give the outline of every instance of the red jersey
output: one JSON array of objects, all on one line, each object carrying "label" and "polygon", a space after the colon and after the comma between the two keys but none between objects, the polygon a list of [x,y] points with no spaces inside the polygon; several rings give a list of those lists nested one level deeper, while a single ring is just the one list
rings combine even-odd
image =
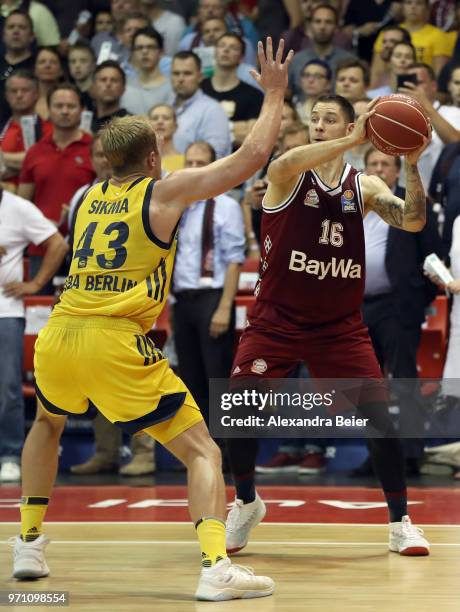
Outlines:
[{"label": "red jersey", "polygon": [[260,278],[254,291],[258,302],[266,302],[274,305],[299,324],[324,323],[344,318],[360,309],[363,298],[365,281],[365,249],[363,225],[363,203],[359,180],[360,173],[346,163],[338,186],[332,189],[326,185],[313,170],[301,174],[291,194],[287,200],[272,208],[263,207],[261,235],[261,263]]}]

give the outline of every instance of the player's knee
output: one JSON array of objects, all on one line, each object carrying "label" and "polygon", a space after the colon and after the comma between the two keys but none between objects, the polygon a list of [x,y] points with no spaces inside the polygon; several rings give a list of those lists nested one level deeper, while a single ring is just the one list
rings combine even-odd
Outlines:
[{"label": "player's knee", "polygon": [[50,435],[56,437],[60,437],[64,429],[66,423],[67,417],[63,416],[54,416],[45,411],[39,403],[37,406],[37,413],[35,419],[35,423],[46,426]]},{"label": "player's knee", "polygon": [[209,435],[208,443],[204,449],[206,458],[216,467],[220,470],[222,465],[222,456],[221,451],[219,447]]},{"label": "player's knee", "polygon": [[222,459],[221,452],[218,446],[208,434],[206,436],[202,436],[198,444],[191,448],[185,459],[184,463],[189,467],[195,460],[204,460],[220,471],[222,464]]}]

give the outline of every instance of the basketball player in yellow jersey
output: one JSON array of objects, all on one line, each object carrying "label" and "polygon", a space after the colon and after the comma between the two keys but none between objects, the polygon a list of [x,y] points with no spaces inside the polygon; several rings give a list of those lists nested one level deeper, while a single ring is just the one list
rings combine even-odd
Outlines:
[{"label": "basketball player in yellow jersey", "polygon": [[160,442],[188,468],[189,508],[201,547],[202,569],[196,594],[197,599],[217,601],[270,595],[275,588],[271,578],[255,576],[249,569],[232,565],[226,555],[225,538],[226,501],[219,449],[210,437],[199,410],[185,385],[170,369],[162,354],[145,335],[159,315],[168,294],[176,244],[176,229],[182,213],[193,201],[214,197],[245,181],[266,163],[278,136],[291,51],[283,64],[283,40],[274,58],[271,39],[267,38],[266,49],[259,43],[260,74],[254,71],[254,77],[265,92],[265,101],[259,118],[239,150],[203,168],[179,170],[161,181],[161,161],[152,125],[148,119],[138,116],[115,119],[104,128],[101,135],[104,152],[113,169],[113,178],[90,188],[74,216],[72,263],[62,296],[47,325],[40,333],[36,344],[35,365],[38,405],[37,417],[24,445],[22,461],[21,535],[15,539],[14,576],[19,579],[45,577],[50,573],[43,552],[48,541],[42,533],[42,523],[56,476],[59,441],[68,414],[83,414],[91,403],[110,420],[131,434],[144,431]]}]

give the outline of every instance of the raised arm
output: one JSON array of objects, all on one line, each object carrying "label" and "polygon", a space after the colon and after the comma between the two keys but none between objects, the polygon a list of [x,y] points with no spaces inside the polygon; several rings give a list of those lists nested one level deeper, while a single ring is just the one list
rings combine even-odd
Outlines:
[{"label": "raised arm", "polygon": [[268,37],[265,51],[260,41],[258,51],[260,66],[260,74],[252,70],[253,77],[265,91],[264,103],[259,117],[241,146],[236,152],[203,168],[191,168],[178,171],[155,184],[150,209],[150,223],[155,234],[161,239],[172,231],[184,209],[195,201],[212,197],[223,193],[247,180],[266,164],[276,142],[280,127],[284,95],[287,85],[288,66],[294,54],[290,51],[285,62],[282,62],[284,43],[281,39],[275,59],[273,55],[272,42]]},{"label": "raised arm", "polygon": [[405,201],[395,196],[388,187],[378,176],[362,176],[361,181],[365,210],[373,210],[385,221],[390,225],[411,232],[418,232],[422,230],[426,221],[426,195],[418,172],[417,161],[430,140],[426,139],[425,144],[413,153],[405,157],[406,187]]},{"label": "raised arm", "polygon": [[342,154],[347,150],[367,140],[365,128],[365,123],[368,117],[372,115],[374,111],[371,111],[360,115],[351,133],[341,138],[296,147],[285,153],[271,163],[268,168],[267,177],[272,184],[279,185],[289,182],[300,174],[331,160]]}]

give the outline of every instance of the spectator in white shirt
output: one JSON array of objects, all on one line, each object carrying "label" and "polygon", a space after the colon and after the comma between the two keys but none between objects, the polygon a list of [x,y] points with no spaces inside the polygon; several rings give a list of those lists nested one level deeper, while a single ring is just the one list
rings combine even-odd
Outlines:
[{"label": "spectator in white shirt", "polygon": [[[20,459],[24,438],[24,409],[22,389],[22,358],[23,336],[25,326],[23,296],[36,294],[52,277],[61,264],[67,250],[67,245],[53,223],[44,217],[41,211],[32,203],[4,190],[1,194],[0,207],[0,344],[3,354],[2,365],[0,369],[0,481],[16,481],[20,479]],[[45,247],[46,251],[42,264],[34,278],[29,281],[23,281],[23,252],[30,242]]]}]

